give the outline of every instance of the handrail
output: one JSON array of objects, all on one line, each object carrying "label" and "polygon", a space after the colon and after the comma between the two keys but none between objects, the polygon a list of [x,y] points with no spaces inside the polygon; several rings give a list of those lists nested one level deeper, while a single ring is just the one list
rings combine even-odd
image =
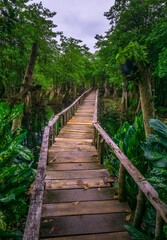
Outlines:
[{"label": "handrail", "polygon": [[[93,126],[94,126],[93,137],[93,142],[98,151],[98,156],[99,160],[103,165],[104,144],[107,144],[112,150],[120,161],[120,167],[118,181],[118,197],[120,201],[124,201],[126,196],[125,195],[125,181],[126,171],[128,172],[138,186],[140,194],[144,194],[149,201],[151,202],[152,206],[156,209],[157,213],[156,223],[156,228],[163,228],[157,223],[160,219],[161,223],[163,223],[163,219],[167,224],[167,204],[160,200],[157,192],[153,187],[138,170],[125,155],[110,137],[100,125],[97,121],[94,121]],[[135,226],[135,221],[139,223],[139,217],[137,212],[136,210],[134,224]],[[154,233],[160,234],[160,229],[156,229]],[[96,109],[94,113],[95,115],[94,119],[96,119],[97,110]],[[138,198],[137,202],[138,201],[142,201]]]},{"label": "handrail", "polygon": [[79,105],[84,99],[91,91],[91,87],[90,89],[86,91],[79,97],[68,107],[62,111],[58,114],[57,114],[51,119],[46,127],[45,126],[43,137],[40,154],[38,164],[36,176],[33,189],[33,193],[32,193],[30,205],[26,222],[25,230],[24,231],[23,240],[38,240],[39,238],[40,223],[42,208],[43,199],[43,195],[45,188],[45,184],[46,168],[48,157],[48,151],[50,146],[54,143],[55,139],[55,135],[57,135],[60,130],[60,129],[57,125],[58,121],[61,120],[61,127],[63,127],[66,123],[74,114]]},{"label": "handrail", "polygon": [[54,116],[54,118],[49,121],[48,125],[51,126],[57,121],[60,116],[66,113],[73,108],[76,104],[82,100],[82,98],[86,96],[86,94],[88,94],[92,89],[91,87],[90,89],[86,91],[80,96],[69,106],[65,109],[63,110],[59,113]]}]

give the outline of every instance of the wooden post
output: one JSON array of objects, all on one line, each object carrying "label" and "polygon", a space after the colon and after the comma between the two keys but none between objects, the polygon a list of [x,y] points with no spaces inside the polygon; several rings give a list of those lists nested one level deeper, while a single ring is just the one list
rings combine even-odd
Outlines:
[{"label": "wooden post", "polygon": [[98,156],[100,164],[103,165],[103,161],[104,151],[104,139],[101,139],[99,143]]},{"label": "wooden post", "polygon": [[93,124],[93,146],[97,147],[96,144],[96,131],[97,131],[95,127],[94,126]]},{"label": "wooden post", "polygon": [[60,124],[62,129],[64,126],[64,115],[61,115],[60,120]]},{"label": "wooden post", "polygon": [[54,143],[55,139],[55,125],[53,125],[52,128],[52,145]]},{"label": "wooden post", "polygon": [[97,145],[98,157],[100,164],[103,164],[103,151],[104,141],[99,133],[98,134],[97,141]]},{"label": "wooden post", "polygon": [[145,197],[143,192],[139,189],[139,192],[137,198],[137,204],[135,212],[135,214],[133,222],[134,227],[138,228],[140,226],[142,219],[144,210],[145,202]]},{"label": "wooden post", "polygon": [[160,239],[159,237],[163,235],[163,231],[164,221],[161,216],[158,210],[156,213],[156,222],[155,235],[155,239],[159,238]]},{"label": "wooden post", "polygon": [[126,171],[125,167],[121,164],[120,165],[119,171],[118,186],[119,186],[118,189],[118,198],[120,202],[122,202],[126,201],[126,190],[125,185]]}]

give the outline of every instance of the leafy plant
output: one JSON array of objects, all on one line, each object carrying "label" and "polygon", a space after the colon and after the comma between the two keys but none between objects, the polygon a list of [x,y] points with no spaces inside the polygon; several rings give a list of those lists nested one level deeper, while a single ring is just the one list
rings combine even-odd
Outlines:
[{"label": "leafy plant", "polygon": [[147,175],[148,180],[150,181],[159,193],[160,197],[167,203],[167,173],[166,169],[167,165],[167,127],[164,123],[157,119],[151,119],[150,122],[150,127],[154,129],[154,134],[149,135],[147,142],[144,143],[142,147],[144,151],[144,154],[147,160],[148,160],[149,168]]},{"label": "leafy plant", "polygon": [[16,237],[17,240],[20,235],[20,231],[16,231],[20,225],[22,220],[25,216],[29,207],[27,202],[28,198],[28,190],[30,185],[34,179],[35,171],[31,167],[33,156],[28,148],[22,145],[22,143],[26,135],[26,132],[21,132],[21,129],[19,129],[20,134],[18,136],[18,128],[15,132],[11,130],[12,125],[12,121],[17,118],[22,114],[23,106],[19,105],[11,109],[7,104],[2,102],[0,105],[0,139],[1,137],[0,146],[0,209],[0,237]]},{"label": "leafy plant", "polygon": [[153,239],[149,237],[144,234],[135,228],[134,226],[130,225],[125,225],[126,230],[130,233],[131,237],[132,240],[150,240]]}]

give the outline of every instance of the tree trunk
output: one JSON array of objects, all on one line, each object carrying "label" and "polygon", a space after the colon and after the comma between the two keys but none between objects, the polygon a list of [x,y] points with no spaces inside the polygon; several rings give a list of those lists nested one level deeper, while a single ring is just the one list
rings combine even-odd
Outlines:
[{"label": "tree trunk", "polygon": [[[27,106],[28,110],[27,108],[28,111],[30,107],[29,104],[31,101],[31,97],[29,91],[31,87],[33,82],[33,78],[32,78],[34,70],[37,57],[38,51],[38,47],[37,43],[33,43],[30,57],[25,74],[24,79],[21,86],[19,94],[18,93],[15,97],[16,99],[20,99],[20,102],[24,102],[25,105],[28,104]],[[19,127],[21,126],[21,121],[22,123],[23,114],[22,116],[17,119],[16,118],[13,122],[12,129],[14,131]]]},{"label": "tree trunk", "polygon": [[[150,69],[149,67],[147,68],[139,66],[139,67],[141,78],[138,83],[139,87],[140,97],[142,111],[144,124],[146,138],[147,140],[149,133],[150,135],[152,131],[149,125],[149,120],[154,117],[154,106],[153,102],[152,95],[150,76]],[[139,227],[142,219],[144,210],[145,202],[145,197],[142,191],[140,189],[138,195],[137,200],[137,204],[133,224],[135,227]]]},{"label": "tree trunk", "polygon": [[110,93],[108,89],[108,85],[106,81],[104,84],[104,91],[105,89],[104,96],[105,98],[109,98],[110,97]]},{"label": "tree trunk", "polygon": [[146,138],[147,138],[149,134],[151,134],[152,131],[150,127],[149,126],[149,120],[152,118],[154,118],[154,106],[153,102],[151,86],[150,77],[150,68],[140,68],[140,71],[142,75],[142,79],[140,80],[139,81],[139,89],[140,95],[141,105],[143,116],[145,130]]},{"label": "tree trunk", "polygon": [[122,99],[120,109],[122,111],[127,110],[128,105],[127,100],[128,102],[127,95],[127,86],[126,82],[123,82],[122,85]]}]

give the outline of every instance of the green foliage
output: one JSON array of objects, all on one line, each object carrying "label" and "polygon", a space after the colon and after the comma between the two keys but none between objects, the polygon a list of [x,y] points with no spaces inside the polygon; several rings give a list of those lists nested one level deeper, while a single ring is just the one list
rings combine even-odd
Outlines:
[{"label": "green foliage", "polygon": [[[136,167],[140,172],[144,174],[147,170],[147,163],[144,158],[142,150],[140,146],[142,141],[145,139],[144,129],[142,116],[138,117],[136,117],[134,122],[132,126],[127,122],[124,123],[122,127],[118,130],[116,135],[114,136],[114,140],[116,143],[125,154],[128,158]],[[136,197],[138,189],[136,184],[132,178],[128,175],[127,174],[126,183],[126,188],[127,192],[128,200],[129,203],[133,210],[135,207]],[[114,167],[115,165],[115,160],[113,161],[112,159],[111,163]],[[116,171],[118,172],[118,167],[119,165],[117,163],[117,167]]]},{"label": "green foliage", "polygon": [[123,64],[125,63],[127,59],[132,59],[138,62],[138,61],[147,62],[147,59],[146,46],[139,45],[139,44],[136,40],[135,42],[131,42],[122,50],[120,47],[118,54],[116,56],[116,61],[117,59],[118,63]]},{"label": "green foliage", "polygon": [[150,127],[154,129],[154,134],[149,135],[147,142],[144,143],[142,147],[144,151],[144,154],[149,164],[149,171],[147,175],[147,178],[159,193],[161,199],[167,203],[166,198],[167,200],[167,173],[166,169],[167,165],[167,126],[159,120],[157,119],[151,119],[150,122]]},{"label": "green foliage", "polygon": [[12,237],[16,237],[20,235],[20,231],[12,232],[8,231],[8,229],[12,229],[15,224],[20,222],[24,218],[26,214],[28,209],[28,205],[26,202],[28,198],[27,192],[31,183],[33,182],[35,173],[31,166],[31,161],[33,160],[33,156],[29,149],[22,145],[22,143],[26,135],[26,132],[22,132],[18,135],[17,131],[13,132],[11,129],[12,121],[17,118],[22,114],[23,106],[19,105],[12,109],[5,103],[0,103],[0,127],[0,139],[1,137],[0,146],[0,237]]},{"label": "green foliage", "polygon": [[133,125],[129,125],[128,121],[127,123],[126,121],[120,129],[119,129],[117,133],[114,137],[114,139],[118,145],[122,150],[125,154],[139,170],[139,171],[143,172],[144,167],[143,169],[144,160],[141,148],[140,147],[141,143],[145,138],[144,132],[144,128],[142,116],[138,117],[136,117]]},{"label": "green foliage", "polygon": [[144,234],[135,228],[134,226],[130,225],[125,225],[126,230],[130,233],[131,237],[131,239],[136,240],[150,240],[153,239],[149,237]]},{"label": "green foliage", "polygon": [[33,157],[29,149],[24,146],[21,144],[26,136],[26,132],[20,133],[18,136],[17,131],[13,132],[11,130],[11,122],[22,114],[23,106],[24,105],[18,105],[11,110],[10,109],[8,105],[2,102],[1,104],[0,102],[0,110],[1,108],[0,115],[0,136],[1,140],[0,147],[0,164],[9,164],[13,161],[14,162],[19,162],[21,157],[27,160],[31,160]]}]

